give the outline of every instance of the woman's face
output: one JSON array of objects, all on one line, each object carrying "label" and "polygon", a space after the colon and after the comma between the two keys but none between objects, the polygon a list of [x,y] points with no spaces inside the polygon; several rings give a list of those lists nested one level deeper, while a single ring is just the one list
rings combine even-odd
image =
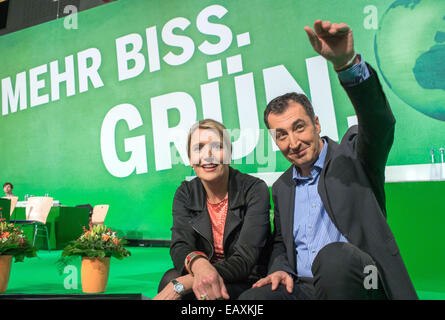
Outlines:
[{"label": "woman's face", "polygon": [[204,129],[198,128],[192,133],[190,143],[190,164],[194,169],[197,176],[201,179],[209,182],[217,180],[222,177],[230,162],[226,156],[229,150],[225,150],[222,140],[217,130],[211,129]]}]

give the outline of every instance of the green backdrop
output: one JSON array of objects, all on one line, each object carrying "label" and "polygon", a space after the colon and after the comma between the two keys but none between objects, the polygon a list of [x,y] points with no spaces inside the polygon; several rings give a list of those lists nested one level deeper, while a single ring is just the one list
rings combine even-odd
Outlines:
[{"label": "green backdrop", "polygon": [[[444,137],[443,73],[434,61],[443,56],[442,44],[445,27],[443,2],[430,0],[380,1],[371,5],[365,0],[328,1],[324,0],[251,0],[247,1],[173,0],[120,0],[115,2],[1,37],[0,46],[2,61],[0,68],[2,111],[0,122],[1,181],[12,181],[15,187],[14,191],[22,200],[25,194],[42,195],[48,193],[63,204],[111,204],[106,222],[130,238],[170,239],[171,206],[174,193],[180,182],[192,174],[190,166],[179,161],[185,134],[170,132],[168,128],[182,127],[209,114],[220,114],[225,125],[231,129],[244,128],[265,129],[261,116],[269,98],[280,90],[299,88],[311,97],[319,97],[321,102],[312,99],[319,115],[323,116],[322,127],[331,136],[341,138],[348,127],[348,120],[354,113],[332,67],[316,57],[302,28],[319,18],[346,22],[353,27],[357,51],[378,71],[397,121],[395,142],[388,161],[389,166],[429,163],[429,148],[440,148]],[[260,134],[252,152],[240,152],[233,166],[247,173],[284,171],[289,165],[279,152],[273,151],[268,136]],[[64,73],[67,66],[74,68],[57,91],[55,73]],[[410,17],[420,22],[407,28],[405,23]],[[109,167],[125,167],[117,177]],[[125,79],[124,68],[134,72]],[[333,109],[325,108],[322,102],[332,103]],[[137,157],[137,166],[127,166]],[[104,149],[110,159],[104,161]],[[122,58],[133,54],[134,60]],[[153,130],[164,125],[164,131]],[[321,85],[317,88],[310,79]],[[234,141],[240,137],[234,132]]]}]

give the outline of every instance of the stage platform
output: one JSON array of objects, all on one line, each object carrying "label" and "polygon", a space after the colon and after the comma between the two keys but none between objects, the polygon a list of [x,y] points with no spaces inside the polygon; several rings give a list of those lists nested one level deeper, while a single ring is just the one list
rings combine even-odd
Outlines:
[{"label": "stage platform", "polygon": [[[7,290],[0,298],[24,298],[19,295],[51,295],[46,297],[53,300],[55,295],[76,295],[72,298],[83,299],[77,295],[82,294],[80,272],[81,259],[77,258],[73,261],[71,271],[64,274],[58,274],[57,261],[61,255],[61,251],[53,251],[39,250],[37,258],[25,259],[25,263],[12,263],[11,276]],[[153,298],[156,294],[158,284],[164,272],[173,266],[169,254],[169,249],[164,247],[128,247],[133,256],[122,260],[111,259],[110,274],[106,292],[104,294],[104,299],[112,299],[119,298],[119,295],[125,295],[121,299],[131,299],[132,297],[136,300],[148,298]],[[445,300],[445,292],[429,290],[434,279],[412,278],[420,299]],[[75,288],[74,273],[74,269],[78,269],[77,280],[77,288]],[[45,296],[33,297],[45,299]],[[96,294],[90,297],[97,298]]]},{"label": "stage platform", "polygon": [[[39,250],[36,258],[27,259],[22,263],[12,263],[11,274],[7,290],[4,295],[31,294],[62,294],[66,295],[81,294],[81,275],[80,271],[81,259],[76,257],[71,264],[76,267],[68,269],[66,274],[59,274],[57,262],[61,255],[62,250],[54,251]],[[131,257],[120,260],[112,258],[110,265],[110,273],[107,288],[105,294],[142,294],[144,297],[151,298],[156,295],[158,284],[164,272],[168,269],[173,267],[169,254],[169,248],[148,248],[128,247],[132,254]],[[77,289],[73,286],[74,280],[74,269],[78,269],[77,276]]]}]

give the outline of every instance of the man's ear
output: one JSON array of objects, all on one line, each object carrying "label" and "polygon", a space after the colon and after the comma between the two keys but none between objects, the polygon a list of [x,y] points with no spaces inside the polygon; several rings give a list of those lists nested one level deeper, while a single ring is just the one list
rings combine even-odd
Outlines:
[{"label": "man's ear", "polygon": [[314,125],[316,129],[316,133],[319,135],[321,132],[321,127],[318,116],[315,116],[314,119]]},{"label": "man's ear", "polygon": [[268,129],[269,133],[271,136],[274,142],[276,143],[276,129]]}]

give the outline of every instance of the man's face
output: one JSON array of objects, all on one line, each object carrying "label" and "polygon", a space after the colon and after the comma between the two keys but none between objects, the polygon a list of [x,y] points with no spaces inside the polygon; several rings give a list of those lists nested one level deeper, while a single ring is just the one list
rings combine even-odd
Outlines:
[{"label": "man's face", "polygon": [[269,113],[268,120],[269,126],[271,130],[275,130],[276,135],[275,142],[287,160],[294,164],[304,172],[310,169],[318,157],[323,147],[323,143],[319,135],[321,130],[318,117],[315,117],[315,125],[312,121],[301,104],[295,102],[290,100],[288,104],[288,108],[283,113],[279,114]]},{"label": "man's face", "polygon": [[6,184],[3,188],[4,192],[7,194],[11,193],[12,189],[10,185],[8,184]]}]

